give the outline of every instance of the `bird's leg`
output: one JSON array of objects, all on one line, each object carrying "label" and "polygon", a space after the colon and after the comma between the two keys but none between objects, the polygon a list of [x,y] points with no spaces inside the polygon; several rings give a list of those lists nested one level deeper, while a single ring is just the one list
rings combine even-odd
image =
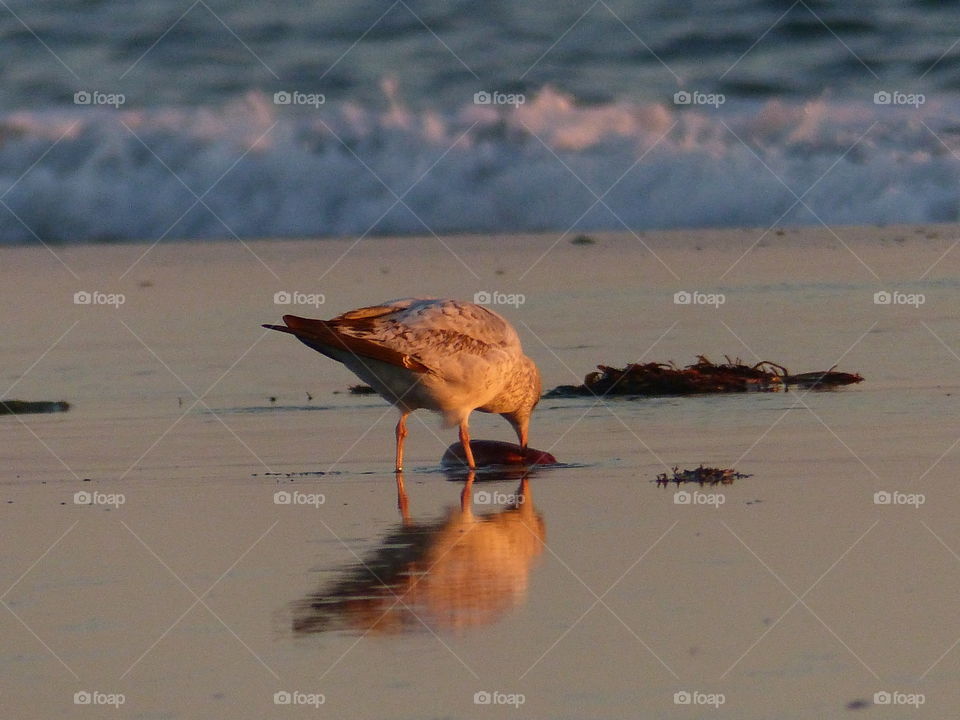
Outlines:
[{"label": "bird's leg", "polygon": [[396,426],[396,456],[395,471],[400,473],[403,469],[403,444],[408,432],[406,428],[406,418],[409,413],[405,412],[401,412],[400,418]]},{"label": "bird's leg", "polygon": [[475,463],[470,443],[470,439],[468,427],[466,418],[459,424],[459,438],[463,448],[468,467],[471,469],[475,469]]}]

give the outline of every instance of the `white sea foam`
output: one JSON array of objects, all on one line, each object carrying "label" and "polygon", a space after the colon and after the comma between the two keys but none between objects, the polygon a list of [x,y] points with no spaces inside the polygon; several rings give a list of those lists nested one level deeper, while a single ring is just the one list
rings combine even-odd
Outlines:
[{"label": "white sea foam", "polygon": [[63,243],[128,239],[357,235],[378,234],[644,229],[826,223],[830,224],[944,222],[957,220],[960,141],[954,119],[960,101],[940,99],[917,108],[823,99],[802,103],[729,101],[719,108],[621,102],[588,106],[546,87],[519,106],[465,105],[451,113],[409,110],[389,87],[385,105],[375,109],[349,102],[311,107],[276,106],[265,94],[254,93],[221,107],[124,110],[105,107],[14,113],[0,119],[0,200],[0,243]]}]

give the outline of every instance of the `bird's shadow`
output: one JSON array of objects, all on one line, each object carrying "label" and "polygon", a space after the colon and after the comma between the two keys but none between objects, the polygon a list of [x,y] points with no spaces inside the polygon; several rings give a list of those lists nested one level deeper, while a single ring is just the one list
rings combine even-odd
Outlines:
[{"label": "bird's shadow", "polygon": [[425,631],[460,631],[493,623],[525,601],[530,570],[543,549],[546,523],[534,507],[528,476],[524,476],[513,494],[474,489],[475,473],[469,473],[458,504],[440,517],[423,521],[413,520],[402,473],[397,473],[398,506],[402,522],[383,537],[375,549],[340,571],[338,580],[325,584],[293,605],[292,633],[306,635],[341,630],[387,635]]}]

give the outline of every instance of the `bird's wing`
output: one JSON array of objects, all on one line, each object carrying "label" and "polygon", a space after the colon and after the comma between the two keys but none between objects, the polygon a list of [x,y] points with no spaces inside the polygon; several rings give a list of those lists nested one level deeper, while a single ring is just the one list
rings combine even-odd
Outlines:
[{"label": "bird's wing", "polygon": [[380,305],[357,309],[332,319],[329,323],[341,332],[373,342],[419,360],[429,367],[436,368],[436,359],[458,355],[484,356],[493,351],[520,351],[519,338],[510,324],[499,315],[479,305],[450,299],[420,298],[405,298]]},{"label": "bird's wing", "polygon": [[456,357],[460,359],[471,358],[480,361],[495,353],[520,351],[519,339],[511,325],[499,315],[476,304],[447,299],[423,298],[406,298],[377,305],[355,309],[327,321],[284,316],[285,326],[267,326],[294,334],[306,344],[323,353],[323,346],[346,350],[361,357],[368,357],[419,372],[460,375],[450,361]]},{"label": "bird's wing", "polygon": [[328,355],[328,348],[338,351],[346,351],[353,355],[374,359],[388,364],[406,368],[421,373],[429,372],[430,368],[412,357],[372,341],[343,332],[329,321],[305,318],[286,314],[283,318],[285,325],[263,325],[267,328],[293,334],[306,345]]}]

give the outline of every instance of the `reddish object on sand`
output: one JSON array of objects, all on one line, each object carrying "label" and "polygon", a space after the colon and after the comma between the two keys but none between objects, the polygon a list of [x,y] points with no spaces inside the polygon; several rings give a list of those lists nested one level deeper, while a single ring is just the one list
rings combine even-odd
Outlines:
[{"label": "reddish object on sand", "polygon": [[[556,458],[549,453],[528,447],[524,452],[517,443],[483,440],[471,440],[470,445],[477,467],[490,466],[524,466],[557,464]],[[460,466],[466,464],[462,444],[458,442],[449,446],[442,457],[441,464],[448,467]]]}]

